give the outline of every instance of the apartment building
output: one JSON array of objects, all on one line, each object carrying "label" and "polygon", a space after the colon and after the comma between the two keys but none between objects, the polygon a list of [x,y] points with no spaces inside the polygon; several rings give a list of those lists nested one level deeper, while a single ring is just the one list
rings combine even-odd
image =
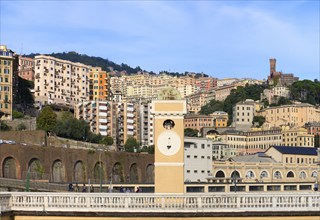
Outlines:
[{"label": "apartment building", "polygon": [[15,77],[17,73],[17,65],[16,56],[14,52],[6,47],[5,45],[0,45],[0,119],[7,120],[12,120],[12,115],[13,99],[14,95],[13,94]]},{"label": "apartment building", "polygon": [[201,109],[201,107],[207,104],[206,100],[206,96],[207,94],[203,92],[200,92],[193,94],[187,97],[186,96],[187,104],[187,110],[190,114],[191,113],[197,114]]},{"label": "apartment building", "polygon": [[19,60],[18,75],[22,78],[26,80],[33,81],[34,81],[34,59],[27,57],[19,56]]},{"label": "apartment building", "polygon": [[140,102],[140,140],[141,146],[149,146],[154,145],[153,120],[153,116],[151,113],[151,107],[152,109],[151,101],[145,100],[144,100]]},{"label": "apartment building", "polygon": [[228,158],[236,156],[236,149],[232,147],[225,143],[218,141],[213,141],[212,146],[212,159],[215,160],[221,160],[228,159]]},{"label": "apartment building", "polygon": [[92,67],[90,70],[89,74],[90,86],[90,100],[98,100],[103,101],[109,100],[109,74],[105,71],[103,71],[101,67]]},{"label": "apartment building", "polygon": [[216,119],[213,116],[209,115],[202,115],[188,114],[190,115],[185,115],[184,120],[184,127],[187,128],[195,129],[199,131],[204,127],[213,127],[215,123],[214,119]]},{"label": "apartment building", "polygon": [[308,130],[308,134],[316,135],[320,135],[320,118],[318,122],[310,122],[305,124],[305,128]]},{"label": "apartment building", "polygon": [[114,141],[115,146],[117,135],[116,137],[117,131],[117,104],[111,101],[106,101],[92,100],[90,101],[86,101],[78,103],[75,108],[74,114],[77,119],[82,119],[89,123],[90,129],[93,133],[99,134],[99,133],[103,136],[108,136],[112,137]]},{"label": "apartment building", "polygon": [[211,175],[212,163],[212,142],[210,139],[202,138],[198,138],[184,137],[184,150],[185,148],[184,157],[185,165],[184,170],[184,174],[185,182],[201,182],[206,181],[206,178]]},{"label": "apartment building", "polygon": [[260,101],[261,99],[261,101],[265,99],[271,104],[272,103],[277,103],[280,97],[282,97],[289,98],[290,94],[290,92],[288,88],[279,84],[278,85],[274,87],[271,89],[264,89],[263,93],[261,95]]},{"label": "apartment building", "polygon": [[249,131],[252,126],[253,118],[256,114],[256,113],[259,109],[260,104],[250,99],[247,99],[247,100],[239,102],[234,106],[233,111],[233,123],[237,130]]},{"label": "apartment building", "polygon": [[225,78],[223,79],[218,79],[217,82],[217,87],[222,87],[231,85],[240,80],[236,78]]},{"label": "apartment building", "polygon": [[216,78],[208,77],[199,77],[198,79],[197,77],[195,84],[197,88],[197,91],[207,92],[212,89],[216,87],[217,87],[217,80]]},{"label": "apartment building", "polygon": [[138,142],[142,141],[140,139],[140,122],[139,103],[123,102],[122,103],[118,103],[117,110],[118,114],[117,123],[118,128],[117,135],[117,145],[119,148],[119,150],[124,150],[124,146],[126,142],[126,140],[130,137],[134,137]]},{"label": "apartment building", "polygon": [[231,91],[232,90],[238,88],[234,85],[225,85],[227,86],[223,86],[219,87],[219,86],[213,90],[215,90],[215,100],[219,101],[223,101],[230,95]]},{"label": "apartment building", "polygon": [[227,113],[223,111],[216,111],[209,115],[213,117],[213,127],[218,128],[223,128],[227,127],[228,117],[228,113]]},{"label": "apartment building", "polygon": [[91,68],[91,67],[80,63],[76,63],[69,61],[63,60],[48,56],[43,55],[35,56],[35,102],[41,105],[50,104],[54,104],[70,106],[70,108],[74,108],[74,105],[81,102],[89,100],[89,78],[88,74]]},{"label": "apartment building", "polygon": [[297,127],[291,128],[288,126],[282,126],[282,145],[289,146],[297,146],[314,147],[314,135],[310,134],[308,134],[308,130],[304,128],[300,127]]},{"label": "apartment building", "polygon": [[271,107],[266,108],[261,110],[259,114],[265,117],[266,121],[264,126],[270,128],[274,127],[278,127],[282,125],[288,125],[301,127],[310,122],[318,122],[320,119],[320,108],[307,103],[296,103],[296,104]]}]

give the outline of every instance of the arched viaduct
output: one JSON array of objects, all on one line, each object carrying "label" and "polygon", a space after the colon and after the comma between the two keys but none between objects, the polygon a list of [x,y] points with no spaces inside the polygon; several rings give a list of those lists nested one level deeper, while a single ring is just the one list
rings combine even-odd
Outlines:
[{"label": "arched viaduct", "polygon": [[74,182],[88,182],[89,178],[91,182],[99,183],[101,177],[102,183],[108,183],[112,179],[112,183],[153,183],[154,179],[154,155],[120,152],[102,151],[75,149],[56,147],[36,146],[17,144],[0,144],[0,177],[4,178],[19,179],[26,179],[28,171],[31,179],[46,180],[59,183]]}]

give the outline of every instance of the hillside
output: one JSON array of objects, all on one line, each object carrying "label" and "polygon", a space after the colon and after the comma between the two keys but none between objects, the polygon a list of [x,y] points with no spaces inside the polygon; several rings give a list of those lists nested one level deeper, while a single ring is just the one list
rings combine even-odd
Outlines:
[{"label": "hillside", "polygon": [[[72,62],[79,62],[87,65],[94,66],[102,67],[103,70],[106,71],[114,70],[116,72],[120,72],[125,71],[128,75],[135,74],[142,71],[151,74],[155,75],[155,73],[151,71],[142,70],[139,66],[133,68],[126,64],[122,63],[119,65],[114,62],[104,58],[92,56],[89,56],[84,54],[80,54],[76,52],[72,51],[72,52],[55,53],[47,54],[46,55],[50,56],[64,60],[68,60]],[[175,76],[183,76],[187,74],[188,74],[188,72],[182,73],[174,72],[162,71],[158,74],[166,73],[164,74]],[[33,53],[24,56],[33,58],[36,56],[41,54],[38,53]],[[208,75],[201,73],[196,73],[196,77],[202,77],[200,76],[208,77]]]}]

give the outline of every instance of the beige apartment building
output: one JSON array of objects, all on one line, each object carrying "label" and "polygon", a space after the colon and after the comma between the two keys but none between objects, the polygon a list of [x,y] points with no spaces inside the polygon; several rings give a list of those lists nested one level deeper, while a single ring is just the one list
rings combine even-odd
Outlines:
[{"label": "beige apartment building", "polygon": [[13,96],[14,79],[14,75],[15,75],[17,70],[17,66],[15,56],[16,56],[14,52],[6,47],[5,45],[0,45],[0,110],[1,116],[0,114],[0,119],[9,120],[13,119],[12,118]]},{"label": "beige apartment building", "polygon": [[272,103],[277,103],[280,97],[290,98],[289,97],[290,93],[289,88],[285,87],[286,86],[281,86],[279,83],[278,85],[274,87],[271,89],[264,89],[262,94],[261,95],[261,101],[265,99],[271,104]]},{"label": "beige apartment building", "polygon": [[234,106],[233,111],[233,123],[237,130],[248,131],[252,126],[253,118],[256,114],[257,111],[260,110],[260,106],[259,102],[254,101],[250,99],[247,99],[247,100],[239,102]]},{"label": "beige apartment building", "polygon": [[78,103],[75,108],[74,114],[77,119],[82,119],[88,122],[91,131],[96,134],[100,134],[103,136],[108,136],[112,137],[114,141],[115,146],[117,135],[116,137],[117,129],[116,123],[117,121],[117,105],[110,101],[105,101],[93,100],[91,101],[86,101]]},{"label": "beige apartment building", "polygon": [[12,114],[13,94],[13,75],[15,70],[14,67],[15,58],[15,54],[12,50],[8,49],[5,45],[1,45],[0,48],[0,112],[2,113],[0,117],[2,119],[12,120]]},{"label": "beige apartment building", "polygon": [[89,76],[88,74],[91,68],[90,66],[85,65],[81,63],[76,63],[69,61],[63,60],[48,56],[43,55],[35,56],[35,102],[41,105],[50,104],[57,104],[69,106],[73,108],[75,104],[81,103],[81,102],[89,100]]},{"label": "beige apartment building", "polygon": [[296,104],[270,107],[263,109],[258,113],[265,117],[266,121],[264,125],[268,128],[277,127],[284,125],[289,125],[293,126],[293,125],[301,127],[310,122],[316,122],[320,121],[320,108],[307,103],[298,103]]},{"label": "beige apartment building", "polygon": [[97,100],[104,101],[109,100],[109,74],[105,71],[103,71],[101,67],[92,67],[90,70],[89,74],[90,84],[90,100]]},{"label": "beige apartment building", "polygon": [[34,59],[27,57],[19,56],[19,60],[18,75],[22,78],[26,80],[33,81],[34,81]]},{"label": "beige apartment building", "polygon": [[215,91],[215,99],[218,101],[223,101],[230,95],[231,91],[232,90],[238,88],[234,85],[228,85],[224,86],[218,87],[214,89]]},{"label": "beige apartment building", "polygon": [[201,107],[207,104],[206,99],[207,101],[206,96],[207,94],[203,92],[199,92],[194,94],[193,94],[187,97],[186,96],[187,104],[187,110],[190,114],[191,113],[197,114],[201,109]]},{"label": "beige apartment building", "polygon": [[123,103],[118,103],[117,110],[118,113],[117,118],[117,127],[118,125],[117,132],[117,145],[119,148],[119,150],[124,150],[124,146],[126,142],[129,137],[133,137],[138,141],[136,142],[140,142],[140,114],[139,103],[121,102]]}]

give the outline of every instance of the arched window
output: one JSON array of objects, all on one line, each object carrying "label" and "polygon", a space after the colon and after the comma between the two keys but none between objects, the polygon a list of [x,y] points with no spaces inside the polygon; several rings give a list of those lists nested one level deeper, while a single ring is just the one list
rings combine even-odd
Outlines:
[{"label": "arched window", "polygon": [[277,179],[282,179],[282,175],[281,175],[280,171],[276,171],[274,174],[274,178]]},{"label": "arched window", "polygon": [[291,171],[290,170],[287,174],[287,178],[294,178],[294,173]]},{"label": "arched window", "polygon": [[317,178],[317,171],[313,171],[311,175],[312,178]]},{"label": "arched window", "polygon": [[224,178],[225,177],[225,173],[223,171],[219,170],[215,175],[215,177],[220,178]]},{"label": "arched window", "polygon": [[260,179],[267,178],[268,178],[268,174],[267,171],[262,171],[260,175]]},{"label": "arched window", "polygon": [[232,178],[240,178],[240,176],[239,172],[235,170],[235,171],[232,172],[231,177]]},{"label": "arched window", "polygon": [[301,171],[299,175],[299,178],[302,179],[306,179],[306,172],[305,171]]},{"label": "arched window", "polygon": [[247,170],[246,177],[246,178],[251,179],[255,177],[255,175],[253,171],[249,170],[248,172]]}]

